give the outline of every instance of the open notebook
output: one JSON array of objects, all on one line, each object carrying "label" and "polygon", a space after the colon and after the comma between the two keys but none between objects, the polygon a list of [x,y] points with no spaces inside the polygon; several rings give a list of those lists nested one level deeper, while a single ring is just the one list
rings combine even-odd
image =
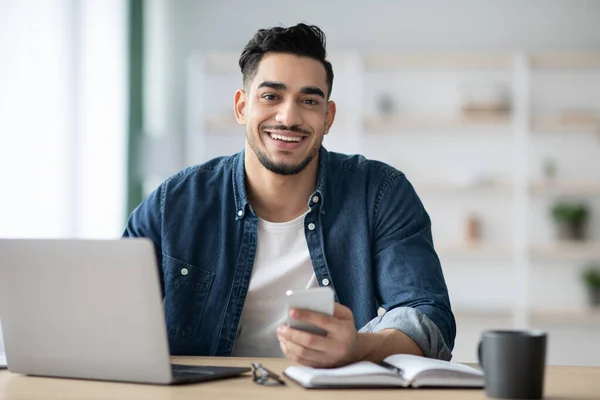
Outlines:
[{"label": "open notebook", "polygon": [[287,377],[308,388],[347,387],[476,387],[484,387],[483,372],[477,369],[461,364],[411,355],[400,354],[387,357],[381,364],[365,361],[352,364],[340,368],[322,369],[300,366],[290,366],[283,372]]}]

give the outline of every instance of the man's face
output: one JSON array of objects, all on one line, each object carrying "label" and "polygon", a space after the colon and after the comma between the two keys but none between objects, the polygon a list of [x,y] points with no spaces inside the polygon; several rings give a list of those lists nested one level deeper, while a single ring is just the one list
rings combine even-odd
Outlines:
[{"label": "man's face", "polygon": [[259,64],[255,77],[248,85],[245,92],[239,90],[235,98],[238,121],[245,124],[247,142],[263,166],[276,174],[287,175],[297,174],[307,166],[319,151],[324,135],[332,124],[335,111],[335,103],[327,101],[328,93],[325,68],[319,61],[309,58],[286,54],[270,53],[264,56]]}]

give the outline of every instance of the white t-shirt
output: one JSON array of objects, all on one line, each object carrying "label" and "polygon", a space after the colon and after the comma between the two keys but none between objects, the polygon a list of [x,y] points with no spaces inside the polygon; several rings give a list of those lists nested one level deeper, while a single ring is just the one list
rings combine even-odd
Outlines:
[{"label": "white t-shirt", "polygon": [[282,223],[274,223],[259,219],[257,250],[247,296],[244,305],[238,330],[238,334],[231,356],[244,357],[285,357],[280,348],[276,333],[276,328],[285,323],[287,318],[287,309],[285,305],[285,294],[288,289],[295,290],[318,286],[315,276],[304,231],[304,220],[306,213],[291,221]]}]

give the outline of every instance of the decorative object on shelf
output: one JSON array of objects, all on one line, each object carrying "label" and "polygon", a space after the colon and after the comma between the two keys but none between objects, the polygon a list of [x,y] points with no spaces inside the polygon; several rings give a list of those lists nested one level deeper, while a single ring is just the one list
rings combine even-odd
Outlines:
[{"label": "decorative object on shelf", "polygon": [[548,157],[544,159],[543,166],[543,174],[545,179],[548,180],[553,180],[556,176],[557,168],[556,161],[552,158]]},{"label": "decorative object on shelf", "polygon": [[377,108],[380,114],[387,116],[394,114],[394,101],[389,93],[383,93],[377,97]]},{"label": "decorative object on shelf", "polygon": [[507,84],[484,82],[472,82],[467,84],[462,85],[461,93],[462,98],[461,111],[463,117],[472,118],[476,119],[481,118],[501,116],[505,116],[509,114],[511,109],[510,98],[510,92]]},{"label": "decorative object on shelf", "polygon": [[559,240],[581,240],[585,239],[585,231],[589,213],[588,208],[584,203],[559,202],[553,206],[551,211],[555,221],[557,229],[557,235]]},{"label": "decorative object on shelf", "polygon": [[469,245],[473,245],[477,243],[481,240],[481,222],[480,218],[472,214],[467,217],[466,223],[466,241]]},{"label": "decorative object on shelf", "polygon": [[600,264],[595,264],[587,267],[583,272],[582,277],[587,288],[589,301],[592,307],[600,307]]}]

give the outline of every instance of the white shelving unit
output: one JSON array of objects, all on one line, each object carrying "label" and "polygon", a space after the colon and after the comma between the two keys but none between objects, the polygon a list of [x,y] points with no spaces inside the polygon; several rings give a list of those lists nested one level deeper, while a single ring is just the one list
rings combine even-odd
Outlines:
[{"label": "white shelving unit", "polygon": [[366,133],[384,133],[399,134],[401,133],[412,134],[424,132],[446,132],[454,134],[458,133],[479,132],[483,130],[510,134],[510,116],[507,115],[493,116],[467,117],[456,116],[443,118],[432,116],[405,116],[401,117],[389,116],[379,116],[365,117],[364,125]]},{"label": "white shelving unit", "polygon": [[[330,53],[335,75],[332,99],[338,103],[338,114],[331,133],[323,142],[329,150],[361,154],[388,162],[405,172],[422,198],[432,217],[436,247],[442,260],[451,291],[461,300],[455,303],[457,319],[496,318],[513,327],[528,327],[538,323],[575,324],[599,323],[598,314],[587,310],[582,302],[566,305],[567,312],[540,308],[531,296],[561,296],[560,292],[545,293],[537,280],[546,262],[563,263],[575,273],[581,263],[600,259],[600,229],[592,232],[593,240],[583,243],[558,243],[546,232],[552,228],[535,221],[536,212],[558,196],[580,197],[596,201],[600,196],[600,62],[600,53],[529,53],[517,51],[502,53],[438,53],[418,54],[396,53]],[[187,164],[199,163],[216,156],[240,151],[245,129],[236,123],[232,112],[233,93],[241,84],[237,54],[220,53],[191,56],[189,60],[187,82],[188,96]],[[563,154],[567,144],[581,136],[590,135],[598,139],[577,142],[589,160],[583,177],[565,161],[565,173],[549,181],[538,172],[543,150]],[[462,100],[469,97],[469,89],[490,85],[508,90],[510,112],[465,113],[461,108]],[[463,216],[474,212],[484,216],[484,238],[479,243],[469,244],[464,239]],[[461,291],[474,291],[483,286],[478,296],[497,291],[497,297],[488,304],[480,299],[471,301]],[[394,112],[380,112],[377,105],[382,94],[391,95]],[[571,285],[569,297],[575,297],[584,288]],[[582,87],[570,90],[571,81]],[[577,161],[577,153],[570,159]]]}]

